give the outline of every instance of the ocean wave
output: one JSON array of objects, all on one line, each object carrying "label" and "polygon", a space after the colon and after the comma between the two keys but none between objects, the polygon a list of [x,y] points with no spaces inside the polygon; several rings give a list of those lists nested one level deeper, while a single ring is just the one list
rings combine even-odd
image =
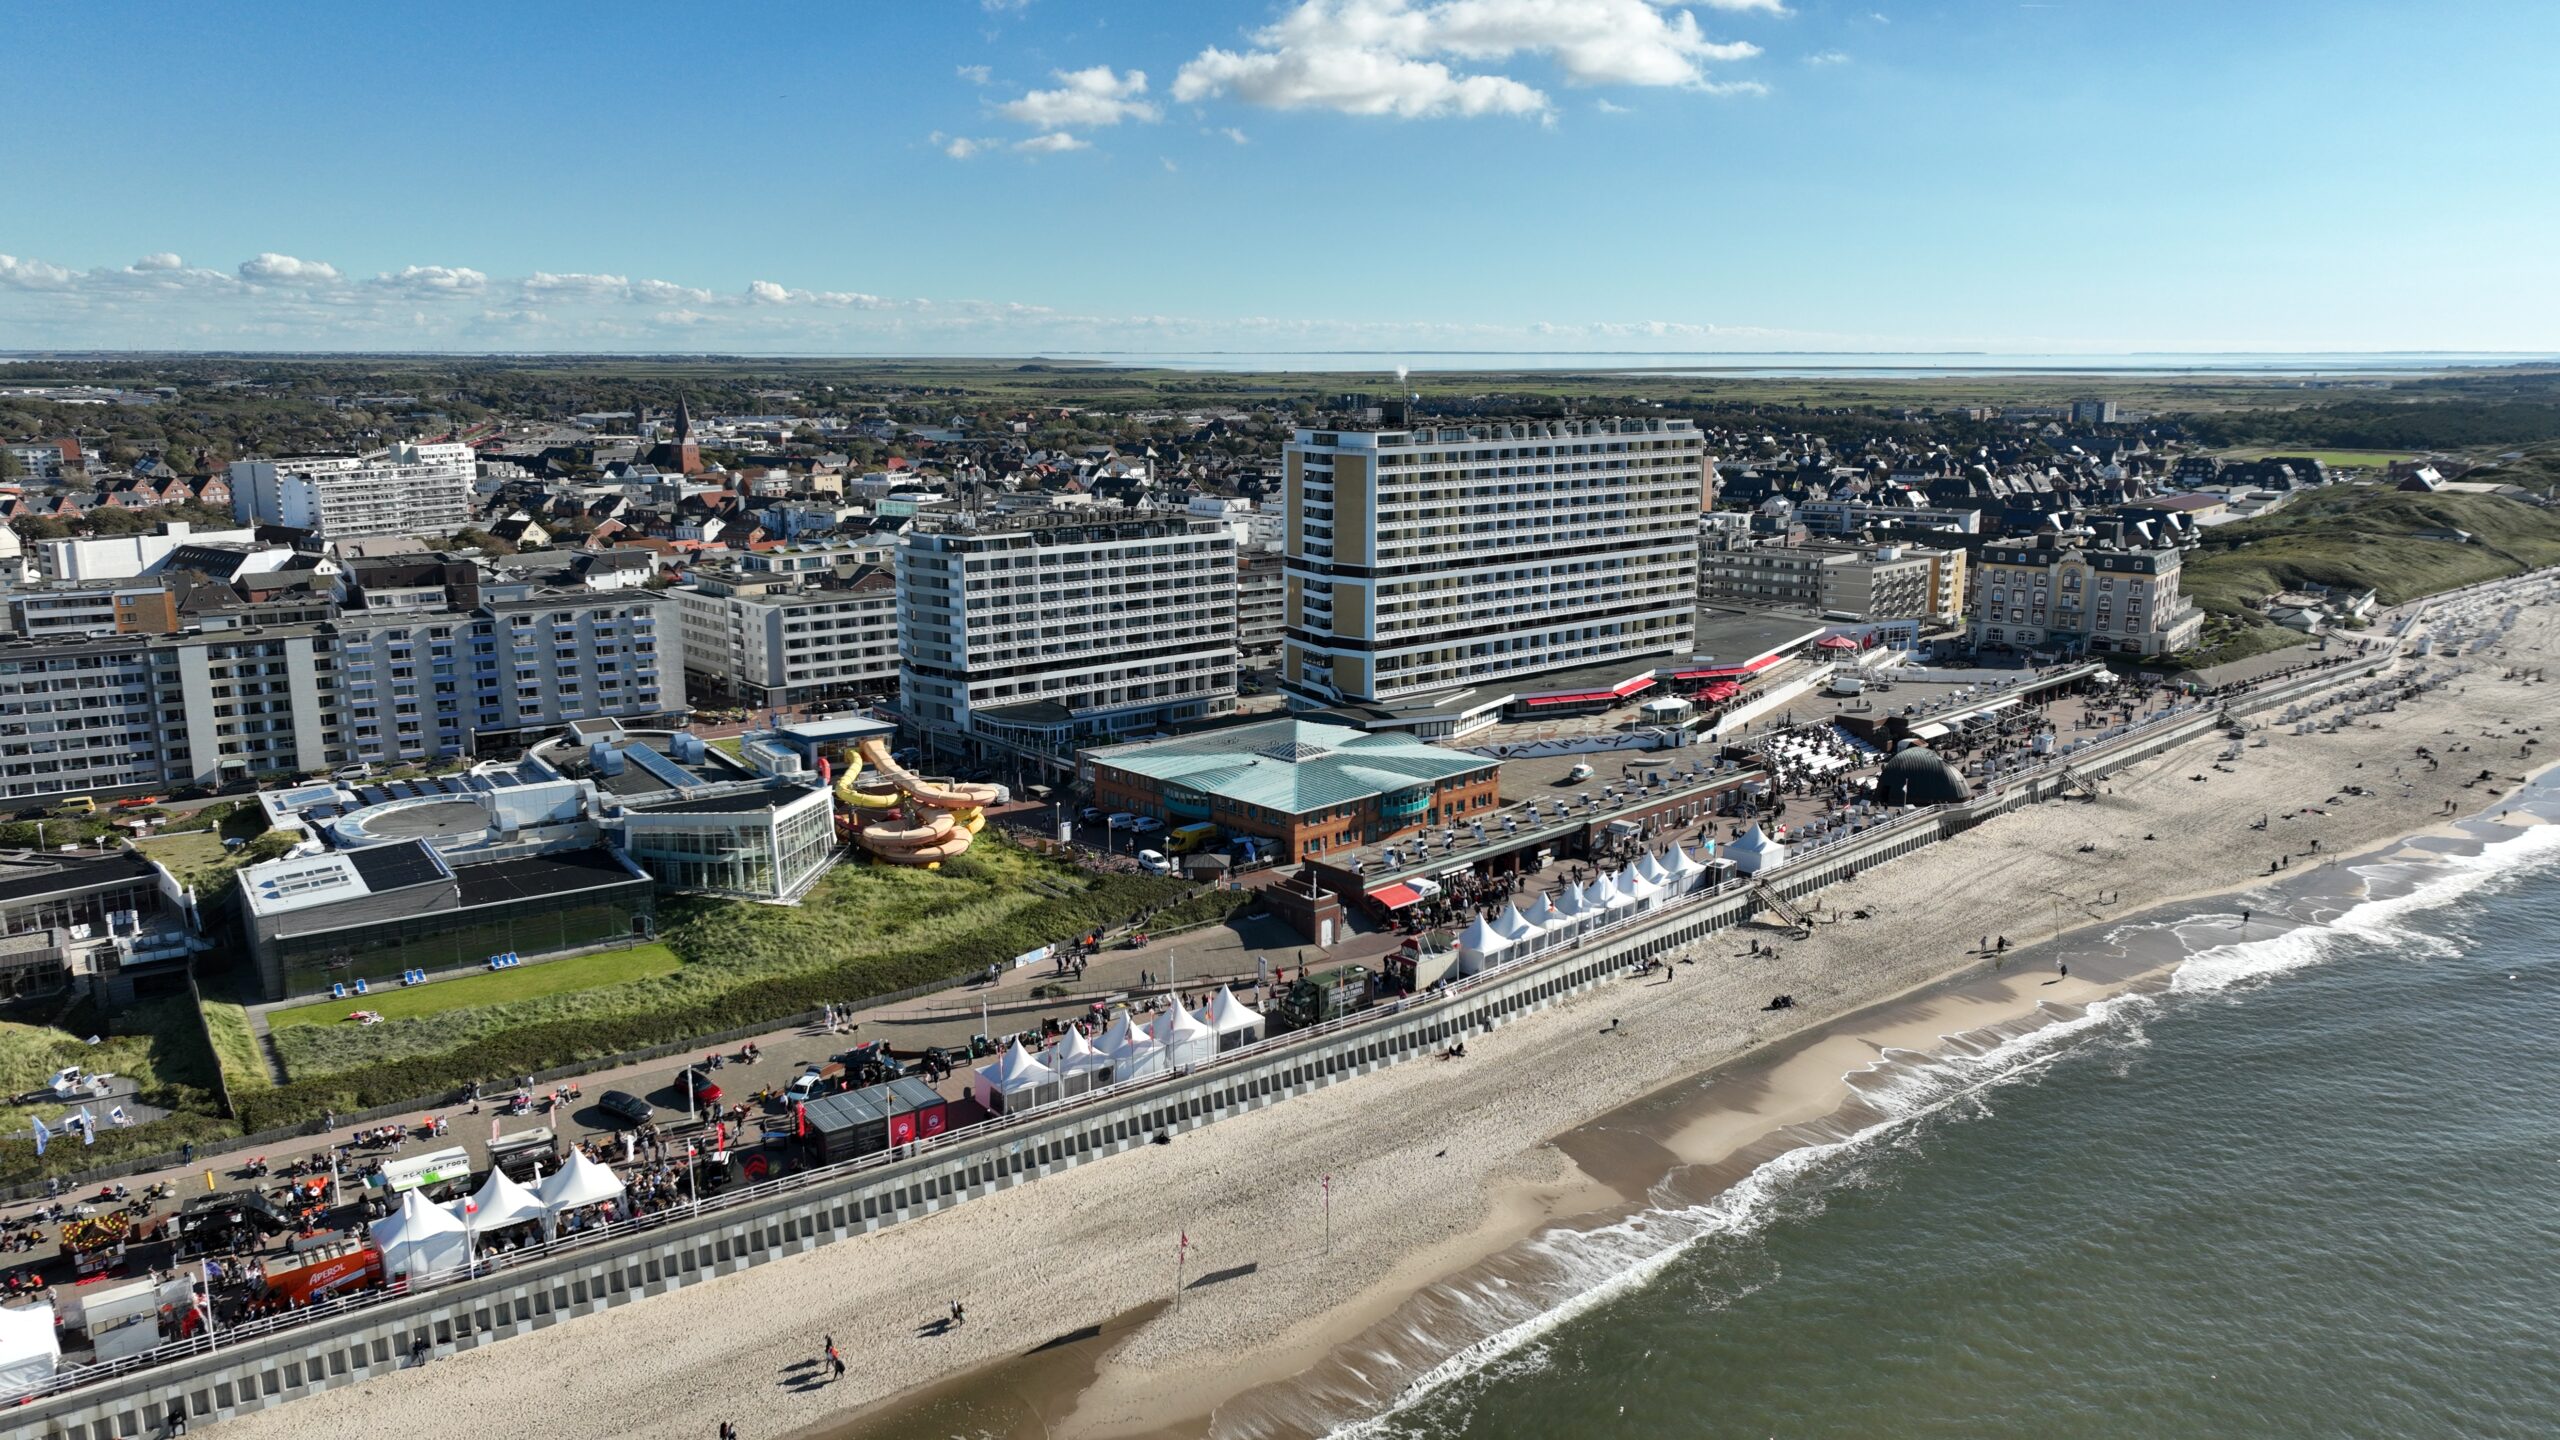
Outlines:
[{"label": "ocean wave", "polygon": [[[2161,1006],[2152,995],[2126,992],[2073,1011],[2054,1009],[2049,1020],[1976,1051],[1893,1051],[1849,1077],[1852,1091],[1880,1117],[1845,1136],[1784,1151],[1703,1204],[1651,1208],[1610,1225],[1543,1232],[1524,1247],[1554,1269],[1555,1281],[1539,1288],[1551,1301],[1505,1286],[1466,1297],[1503,1313],[1529,1312],[1441,1360],[1406,1384],[1385,1409],[1332,1427],[1328,1440],[1383,1440],[1403,1414],[1457,1382],[1542,1363],[1543,1341],[1560,1326],[1649,1284],[1687,1253],[1708,1241],[1747,1236],[1780,1214],[1781,1202],[1829,1184],[1842,1166],[1883,1141],[1904,1139],[1920,1121],[1980,1102],[1999,1087],[2031,1081],[2067,1054],[2081,1053],[2095,1039],[2132,1047],[2147,1043],[2142,1023]],[[2560,824],[2535,826],[2472,853],[2388,864],[2402,874],[2368,873],[2368,884],[2408,879],[2408,889],[2359,901],[2328,921],[2196,950],[2174,970],[2168,989],[2174,997],[2213,994],[2319,963],[2349,941],[2434,951],[2451,943],[2406,921],[2560,861]],[[2182,935],[2206,917],[2189,917],[2168,926]],[[2110,944],[2127,938],[2119,926],[2106,933]]]},{"label": "ocean wave", "polygon": [[2325,923],[2298,927],[2261,939],[2239,941],[2203,949],[2182,963],[2171,978],[2170,992],[2183,995],[2210,994],[2323,962],[2344,943],[2361,942],[2444,956],[2460,953],[2456,943],[2434,930],[2413,928],[2403,923],[2407,917],[2444,907],[2491,886],[2501,885],[2560,860],[2560,825],[2537,825],[2467,855],[2446,855],[2419,862],[2397,861],[2359,870],[2370,882],[2405,877],[2411,880],[2407,890],[2360,901]]}]

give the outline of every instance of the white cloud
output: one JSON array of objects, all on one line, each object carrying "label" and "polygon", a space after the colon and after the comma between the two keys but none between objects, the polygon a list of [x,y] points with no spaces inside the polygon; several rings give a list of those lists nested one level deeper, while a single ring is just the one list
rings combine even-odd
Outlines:
[{"label": "white cloud", "polygon": [[272,252],[264,252],[238,267],[241,278],[254,284],[317,284],[334,282],[341,278],[335,266],[325,262],[309,261]]},{"label": "white cloud", "polygon": [[412,292],[453,294],[475,292],[485,288],[488,279],[485,273],[465,267],[429,266],[410,265],[397,272],[378,275],[375,283]]},{"label": "white cloud", "polygon": [[[1181,68],[1170,93],[1185,103],[1223,94],[1269,108],[1317,108],[1364,115],[1549,115],[1552,107],[1544,92],[1510,75],[1453,70],[1452,63],[1498,65],[1526,55],[1545,58],[1567,84],[1708,88],[1707,66],[1747,59],[1760,52],[1754,44],[1709,40],[1690,11],[1653,0],[1302,0],[1278,20],[1251,35],[1248,50],[1207,49]],[[1775,0],[1707,0],[1718,8],[1781,11]]]},{"label": "white cloud", "polygon": [[710,302],[714,298],[711,290],[655,279],[645,279],[632,283],[628,288],[629,298],[636,302],[655,304],[701,304]]},{"label": "white cloud", "polygon": [[749,284],[748,297],[752,302],[760,305],[871,309],[890,308],[897,303],[878,296],[856,292],[822,291],[789,288],[773,281],[757,280]]},{"label": "white cloud", "polygon": [[1153,121],[1160,116],[1156,106],[1140,98],[1148,91],[1144,71],[1115,72],[1106,64],[1080,70],[1052,72],[1061,83],[1057,89],[1032,91],[997,108],[1004,116],[1042,131],[1060,131],[1072,126],[1107,127],[1128,120]]},{"label": "white cloud", "polygon": [[1599,113],[1616,115],[1632,113],[1628,107],[1613,102],[1605,98],[1600,98],[1594,101],[1594,107]]},{"label": "white cloud", "polygon": [[1159,157],[1162,168],[1168,173],[1178,173],[1179,166],[1169,157]]},{"label": "white cloud", "polygon": [[1782,0],[1698,0],[1710,8],[1730,12],[1756,12],[1774,15],[1789,14]]},{"label": "white cloud", "polygon": [[946,155],[953,159],[966,160],[988,149],[997,142],[964,136],[946,138],[936,132],[934,139]]},{"label": "white cloud", "polygon": [[1058,154],[1089,148],[1089,143],[1065,132],[1054,132],[1017,141],[1013,147],[1018,152],[1034,154]]},{"label": "white cloud", "polygon": [[1811,66],[1822,67],[1834,66],[1848,63],[1851,57],[1845,52],[1837,50],[1827,50],[1804,56],[1804,63]]},{"label": "white cloud", "polygon": [[1016,12],[1026,8],[1031,0],[981,0],[982,9],[990,13]]},{"label": "white cloud", "polygon": [[183,258],[172,252],[156,252],[139,258],[130,268],[138,272],[178,271],[184,268]]},{"label": "white cloud", "polygon": [[956,67],[956,75],[974,85],[983,86],[991,82],[991,72],[989,66],[982,65],[965,65]]},{"label": "white cloud", "polygon": [[38,260],[0,254],[0,286],[18,289],[68,289],[77,278],[74,271]]},{"label": "white cloud", "polygon": [[1240,146],[1250,143],[1247,134],[1239,128],[1231,127],[1226,127],[1218,132],[1233,143]]}]

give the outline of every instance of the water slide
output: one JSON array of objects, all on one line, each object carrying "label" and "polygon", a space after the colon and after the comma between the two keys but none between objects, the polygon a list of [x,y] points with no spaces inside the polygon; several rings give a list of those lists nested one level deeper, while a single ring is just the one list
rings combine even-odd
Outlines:
[{"label": "water slide", "polygon": [[932,782],[897,765],[882,740],[870,739],[860,742],[856,751],[870,772],[893,787],[886,791],[860,789],[858,771],[835,785],[835,797],[851,811],[884,810],[904,804],[912,824],[879,823],[863,825],[857,832],[861,845],[876,858],[888,863],[931,867],[964,853],[985,824],[983,807],[1004,802],[1007,793],[999,786]]}]

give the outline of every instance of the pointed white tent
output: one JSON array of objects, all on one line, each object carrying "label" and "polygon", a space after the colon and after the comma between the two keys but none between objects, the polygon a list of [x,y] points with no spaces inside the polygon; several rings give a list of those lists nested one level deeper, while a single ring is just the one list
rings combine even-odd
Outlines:
[{"label": "pointed white tent", "polygon": [[1784,865],[1788,847],[1764,834],[1758,825],[1754,824],[1726,848],[1725,857],[1733,862],[1737,870],[1744,875],[1752,875]]},{"label": "pointed white tent", "polygon": [[1095,1048],[1079,1028],[1069,1027],[1040,1057],[1041,1062],[1064,1078],[1081,1075],[1109,1067],[1109,1057]]},{"label": "pointed white tent", "polygon": [[28,1306],[0,1308],[0,1396],[32,1389],[52,1380],[59,1366],[60,1350],[55,1311],[50,1303],[39,1301]]},{"label": "pointed white tent", "polygon": [[1647,905],[1659,892],[1659,887],[1646,880],[1630,865],[1621,869],[1615,877],[1612,890],[1621,903],[1631,905]]},{"label": "pointed white tent", "polygon": [[1638,877],[1649,884],[1659,887],[1668,884],[1671,878],[1653,854],[1649,851],[1640,856],[1632,868]]},{"label": "pointed white tent", "polygon": [[1218,993],[1197,1017],[1216,1035],[1218,1049],[1221,1053],[1255,1041],[1262,1035],[1263,1016],[1233,995],[1231,987],[1222,985]]},{"label": "pointed white tent", "polygon": [[1132,1080],[1162,1073],[1170,1067],[1163,1051],[1146,1028],[1135,1024],[1128,1009],[1122,1007],[1098,1043],[1098,1051],[1109,1058],[1117,1080]]},{"label": "pointed white tent", "polygon": [[1516,945],[1533,945],[1542,937],[1543,927],[1523,914],[1515,901],[1493,922],[1494,928]]},{"label": "pointed white tent", "polygon": [[486,1235],[493,1230],[532,1221],[548,1222],[550,1212],[539,1196],[494,1168],[477,1192],[466,1202],[472,1207],[466,1211],[464,1201],[457,1200],[446,1208],[474,1235]]},{"label": "pointed white tent", "polygon": [[1690,854],[1685,847],[1675,844],[1672,848],[1668,867],[1675,893],[1685,893],[1697,888],[1708,867]]},{"label": "pointed white tent", "polygon": [[996,1061],[975,1070],[970,1087],[981,1105],[991,1113],[1003,1113],[1054,1103],[1063,1094],[1058,1073],[1031,1056],[1017,1037]]},{"label": "pointed white tent", "polygon": [[464,1268],[469,1258],[465,1226],[447,1210],[426,1200],[417,1189],[405,1193],[400,1210],[370,1225],[372,1243],[381,1251],[386,1275],[406,1274],[413,1285],[425,1277]]},{"label": "pointed white tent", "polygon": [[587,1157],[582,1151],[572,1150],[562,1168],[540,1182],[537,1193],[555,1220],[567,1211],[616,1199],[624,1193],[624,1184],[610,1168]]},{"label": "pointed white tent", "polygon": [[1209,1061],[1218,1051],[1214,1031],[1176,1002],[1160,1014],[1153,1024],[1152,1035],[1163,1051],[1168,1066],[1177,1070]]},{"label": "pointed white tent", "polygon": [[1582,911],[1587,917],[1597,918],[1614,906],[1622,905],[1624,901],[1605,877],[1595,876],[1583,886],[1580,898]]},{"label": "pointed white tent", "polygon": [[1512,946],[1513,942],[1479,914],[1458,939],[1462,974],[1473,975],[1499,962],[1499,957]]}]

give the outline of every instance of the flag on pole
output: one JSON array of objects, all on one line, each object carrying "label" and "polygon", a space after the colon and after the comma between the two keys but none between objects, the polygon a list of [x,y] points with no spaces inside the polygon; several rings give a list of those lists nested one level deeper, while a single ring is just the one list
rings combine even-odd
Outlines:
[{"label": "flag on pole", "polygon": [[44,1154],[52,1134],[40,1117],[33,1117],[33,1132],[36,1155],[40,1157]]},{"label": "flag on pole", "polygon": [[95,1140],[94,1129],[95,1119],[85,1107],[76,1118],[84,1145],[93,1147]]}]

